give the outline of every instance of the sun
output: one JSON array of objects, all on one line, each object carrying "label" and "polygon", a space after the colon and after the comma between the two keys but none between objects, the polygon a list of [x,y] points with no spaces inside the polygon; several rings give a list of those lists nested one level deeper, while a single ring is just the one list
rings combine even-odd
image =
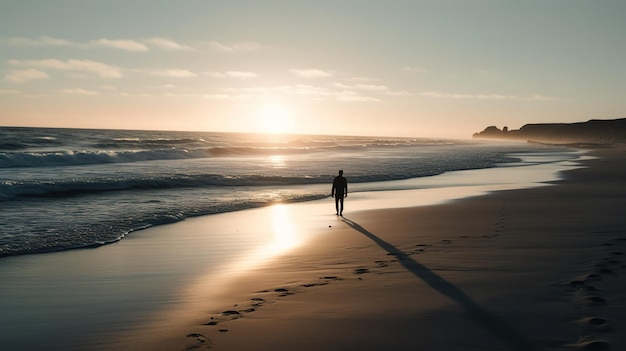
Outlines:
[{"label": "sun", "polygon": [[290,110],[286,106],[279,104],[267,104],[260,109],[258,115],[260,124],[259,129],[265,133],[278,134],[291,132],[293,128],[293,117]]}]

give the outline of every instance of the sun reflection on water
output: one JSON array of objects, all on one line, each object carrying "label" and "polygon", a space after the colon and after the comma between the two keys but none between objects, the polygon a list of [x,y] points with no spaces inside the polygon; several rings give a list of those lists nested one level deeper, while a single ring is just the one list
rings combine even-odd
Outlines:
[{"label": "sun reflection on water", "polygon": [[271,208],[272,214],[273,241],[268,244],[267,250],[270,254],[274,254],[286,251],[298,245],[297,231],[289,216],[288,207],[278,203]]},{"label": "sun reflection on water", "polygon": [[266,238],[262,244],[256,249],[235,262],[234,265],[227,269],[230,273],[234,273],[235,271],[244,272],[249,270],[271,260],[277,256],[301,245],[304,241],[303,237],[299,232],[295,223],[289,207],[283,204],[277,204],[270,207],[265,210],[267,215],[263,221],[259,221],[256,227],[257,235],[262,235]]},{"label": "sun reflection on water", "polygon": [[285,161],[285,157],[282,155],[273,155],[269,157],[269,161],[270,165],[274,168],[285,168],[286,166]]},{"label": "sun reflection on water", "polygon": [[[207,273],[190,285],[185,295],[187,300],[192,301],[205,300],[210,296],[216,298],[225,291],[239,277],[256,269],[260,269],[277,257],[303,244],[310,235],[304,234],[293,219],[297,215],[289,205],[277,204],[269,207],[253,211],[254,215],[247,217],[252,221],[247,224],[246,231],[262,239],[257,248],[238,255],[233,260],[211,272]],[[185,313],[195,313],[190,310]]]}]

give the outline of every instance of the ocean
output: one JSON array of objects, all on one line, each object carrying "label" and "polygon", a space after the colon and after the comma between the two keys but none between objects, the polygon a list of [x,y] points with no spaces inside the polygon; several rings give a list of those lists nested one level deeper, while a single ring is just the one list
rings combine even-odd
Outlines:
[{"label": "ocean", "polygon": [[[0,326],[0,343],[21,350],[125,350],[144,341],[144,335],[175,332],[181,316],[204,316],[204,309],[218,308],[214,297],[240,273],[261,266],[291,244],[302,244],[319,237],[339,224],[330,195],[332,180],[342,168],[350,185],[345,214],[349,219],[352,211],[390,206],[414,206],[479,195],[489,191],[533,187],[560,178],[559,171],[575,168],[583,153],[563,147],[522,143],[414,138],[296,135],[264,135],[222,133],[28,128],[0,128]],[[269,206],[287,202],[301,202],[291,206]],[[401,194],[388,190],[408,190]]]},{"label": "ocean", "polygon": [[198,132],[30,128],[1,127],[0,132],[0,257],[101,246],[118,241],[138,230],[183,220],[189,217],[235,211],[283,202],[309,201],[330,196],[331,182],[339,169],[343,169],[351,192],[417,188],[425,186],[419,182],[396,182],[392,181],[432,177],[453,171],[529,165],[578,159],[579,154],[563,147],[518,143],[501,143],[443,139],[302,135],[270,135]]}]

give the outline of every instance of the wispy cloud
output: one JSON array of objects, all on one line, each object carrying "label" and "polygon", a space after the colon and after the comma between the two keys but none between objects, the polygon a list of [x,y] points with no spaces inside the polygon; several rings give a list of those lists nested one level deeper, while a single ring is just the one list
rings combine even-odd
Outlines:
[{"label": "wispy cloud", "polygon": [[560,100],[560,98],[554,97],[545,96],[539,95],[534,95],[524,98],[525,100],[542,101],[555,101]]},{"label": "wispy cloud", "polygon": [[[97,48],[109,48],[133,52],[145,52],[150,50],[150,47],[162,50],[179,51],[193,51],[195,49],[187,45],[182,44],[170,39],[156,37],[145,39],[116,39],[102,38],[91,40],[87,42],[78,42],[65,39],[42,36],[37,38],[16,37],[6,38],[0,38],[0,43],[12,46],[21,47],[57,47],[62,46],[86,49]],[[243,49],[247,45],[233,46],[230,50]]]},{"label": "wispy cloud", "polygon": [[150,38],[145,40],[145,43],[163,50],[182,51],[194,51],[195,49],[189,46],[181,44],[177,42],[167,38]]},{"label": "wispy cloud", "polygon": [[8,64],[13,66],[37,68],[42,69],[51,69],[65,71],[72,71],[87,72],[95,74],[102,78],[121,78],[123,75],[120,68],[95,61],[71,59],[63,61],[64,60],[50,59],[45,59],[41,60],[9,60]]},{"label": "wispy cloud", "polygon": [[36,69],[30,68],[31,69],[15,70],[9,70],[7,74],[4,76],[4,80],[11,82],[17,83],[21,83],[33,80],[49,79],[49,75],[42,71]]},{"label": "wispy cloud", "polygon": [[469,94],[449,93],[445,93],[433,91],[429,92],[423,92],[418,95],[433,98],[458,99],[489,100],[509,100],[532,101],[553,101],[558,100],[558,98],[539,95],[523,96],[510,95],[494,94]]},{"label": "wispy cloud", "polygon": [[157,70],[149,71],[149,74],[156,76],[170,77],[177,78],[190,78],[195,77],[198,75],[197,74],[185,69],[170,69],[166,70]]},{"label": "wispy cloud", "polygon": [[99,93],[95,91],[82,89],[78,88],[74,88],[76,89],[61,89],[57,91],[64,94],[91,96],[99,95]]},{"label": "wispy cloud", "polygon": [[378,98],[368,96],[352,95],[354,96],[347,95],[349,96],[341,96],[336,99],[340,101],[353,102],[382,102],[382,100]]},{"label": "wispy cloud", "polygon": [[251,42],[229,43],[224,43],[215,41],[210,43],[211,47],[216,50],[220,52],[228,53],[248,51],[255,51],[261,49],[261,44],[257,42]]},{"label": "wispy cloud", "polygon": [[90,45],[96,47],[107,47],[112,48],[134,52],[140,52],[149,51],[148,47],[144,44],[140,42],[132,40],[120,39],[110,39],[102,38],[90,42]]},{"label": "wispy cloud", "polygon": [[224,72],[204,72],[203,74],[207,76],[215,77],[220,78],[231,78],[246,79],[255,78],[259,76],[257,73],[244,71],[228,71]]},{"label": "wispy cloud", "polygon": [[366,95],[354,90],[330,88],[303,84],[295,85],[268,86],[264,87],[240,88],[229,88],[224,90],[229,93],[253,97],[260,97],[268,95],[290,95],[304,97],[314,100],[322,100],[352,102],[379,102],[383,100],[374,96]]},{"label": "wispy cloud", "polygon": [[0,42],[5,43],[12,46],[31,47],[59,46],[77,46],[77,44],[67,40],[44,36],[40,36],[42,37],[37,38],[13,37],[0,40]]},{"label": "wispy cloud", "polygon": [[340,83],[335,83],[336,86],[343,88],[358,89],[363,90],[367,90],[383,92],[391,90],[390,88],[384,85],[362,84],[348,85]]},{"label": "wispy cloud", "polygon": [[342,89],[358,90],[374,92],[387,95],[404,96],[413,95],[409,92],[405,91],[400,91],[394,90],[389,87],[385,85],[375,84],[357,84],[349,85],[341,83],[334,83],[335,86]]},{"label": "wispy cloud", "polygon": [[331,77],[334,75],[330,72],[318,69],[290,69],[289,71],[293,74],[300,77],[307,78],[322,78]]},{"label": "wispy cloud", "polygon": [[238,94],[219,94],[197,93],[173,93],[169,92],[163,94],[164,97],[177,98],[191,98],[204,99],[227,100],[248,100],[252,98],[250,95]]}]

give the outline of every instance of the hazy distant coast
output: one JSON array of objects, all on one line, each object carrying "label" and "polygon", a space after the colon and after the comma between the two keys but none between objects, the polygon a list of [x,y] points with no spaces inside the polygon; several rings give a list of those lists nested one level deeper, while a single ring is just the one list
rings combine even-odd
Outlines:
[{"label": "hazy distant coast", "polygon": [[506,127],[500,129],[495,126],[490,126],[480,132],[474,134],[473,138],[490,139],[499,139],[522,140],[535,142],[556,143],[569,143],[606,144],[621,143],[626,142],[626,117],[621,119],[605,120],[590,120],[586,122],[570,123],[571,124],[561,123],[527,124],[518,130],[510,130]]}]

